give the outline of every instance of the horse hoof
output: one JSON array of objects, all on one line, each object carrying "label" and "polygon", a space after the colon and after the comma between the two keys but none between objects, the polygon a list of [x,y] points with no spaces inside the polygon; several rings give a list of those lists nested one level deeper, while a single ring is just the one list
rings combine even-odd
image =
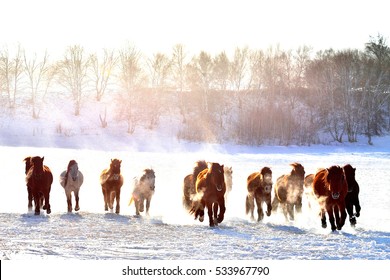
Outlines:
[{"label": "horse hoof", "polygon": [[326,228],[327,226],[327,224],[326,223],[322,223],[322,228]]},{"label": "horse hoof", "polygon": [[49,210],[48,208],[46,211],[47,214],[50,214],[51,212],[50,208]]},{"label": "horse hoof", "polygon": [[79,211],[80,209],[80,207],[76,207],[75,210],[75,211]]},{"label": "horse hoof", "polygon": [[203,222],[204,220],[204,216],[200,216],[199,219],[200,222]]},{"label": "horse hoof", "polygon": [[356,218],[357,217],[361,216],[360,215],[359,211],[358,213],[355,213]]},{"label": "horse hoof", "polygon": [[44,209],[42,210],[47,210],[45,209],[47,208],[45,204],[42,208]]}]

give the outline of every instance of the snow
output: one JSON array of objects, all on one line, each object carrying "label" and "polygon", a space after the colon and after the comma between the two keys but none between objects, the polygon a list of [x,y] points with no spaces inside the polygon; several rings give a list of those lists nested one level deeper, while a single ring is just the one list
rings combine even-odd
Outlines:
[{"label": "snow", "polygon": [[[0,201],[0,259],[23,260],[247,260],[390,260],[390,136],[373,138],[374,145],[367,145],[364,140],[353,144],[342,144],[302,146],[264,146],[254,147],[229,144],[221,145],[179,141],[174,137],[177,121],[173,119],[167,119],[154,131],[138,128],[133,136],[122,132],[126,129],[122,123],[111,123],[107,129],[92,127],[86,116],[67,120],[60,116],[54,117],[57,110],[53,110],[53,118],[29,119],[20,114],[8,116],[3,112],[0,124],[0,167],[2,179]],[[264,218],[260,223],[252,221],[245,214],[246,177],[264,166],[272,167],[274,183],[278,176],[289,172],[291,162],[300,162],[305,168],[306,174],[313,173],[319,168],[350,163],[356,169],[356,178],[361,188],[360,197],[362,211],[355,228],[350,227],[348,220],[341,231],[331,232],[330,227],[323,229],[316,209],[309,209],[304,201],[303,213],[293,222],[286,222],[280,212]],[[193,163],[201,159],[217,162],[233,167],[233,190],[228,196],[225,220],[217,228],[209,228],[207,220],[202,223],[196,221],[181,207],[182,185],[184,177],[192,171]],[[54,176],[51,194],[51,214],[47,215],[42,211],[39,217],[28,211],[23,158],[36,155],[45,157],[44,163],[50,167]],[[120,214],[105,212],[99,177],[100,172],[109,166],[111,158],[122,159],[122,173],[126,182],[122,188]],[[133,178],[140,175],[144,168],[153,168],[156,173],[156,191],[151,203],[150,216],[135,217],[134,205],[128,206]],[[75,159],[84,175],[84,183],[80,191],[80,212],[68,213],[64,191],[59,182],[59,176],[71,159]],[[58,123],[68,132],[57,133]]]}]

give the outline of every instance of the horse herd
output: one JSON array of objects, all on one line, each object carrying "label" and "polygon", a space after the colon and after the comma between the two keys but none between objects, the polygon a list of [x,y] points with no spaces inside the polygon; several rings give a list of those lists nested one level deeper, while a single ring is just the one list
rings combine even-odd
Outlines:
[{"label": "horse herd", "polygon": [[[322,227],[327,228],[326,215],[327,213],[332,231],[341,230],[344,224],[348,213],[351,226],[356,226],[356,217],[360,216],[359,186],[355,179],[355,169],[349,164],[342,167],[334,165],[328,168],[320,169],[314,174],[305,175],[304,167],[299,163],[291,163],[292,169],[290,173],[278,177],[275,184],[273,183],[271,167],[264,167],[248,176],[247,181],[247,192],[245,204],[246,213],[254,220],[255,207],[257,207],[257,221],[264,219],[263,204],[267,205],[265,213],[267,216],[281,208],[286,220],[295,220],[295,214],[302,212],[302,199],[305,194],[313,199],[318,203]],[[203,222],[206,208],[210,227],[216,226],[223,221],[226,209],[225,201],[232,188],[232,167],[228,167],[215,162],[207,162],[203,160],[195,162],[192,173],[184,177],[182,190],[183,207],[198,220]],[[39,216],[41,207],[50,215],[51,211],[49,198],[53,176],[49,168],[43,164],[44,157],[35,156],[25,158],[25,170],[28,195],[28,209],[32,209],[34,200],[35,208],[35,214]],[[115,213],[120,214],[120,193],[124,181],[121,172],[121,159],[111,159],[109,168],[103,170],[100,175],[100,180],[104,201],[104,209],[113,211],[115,202]],[[134,178],[134,183],[129,205],[135,203],[136,216],[145,211],[148,215],[152,196],[155,190],[155,173],[153,169],[145,169],[139,178]],[[68,212],[72,212],[72,191],[75,198],[75,211],[79,211],[79,191],[84,179],[76,161],[72,159],[68,164],[67,169],[61,173],[59,180],[66,194]]]}]

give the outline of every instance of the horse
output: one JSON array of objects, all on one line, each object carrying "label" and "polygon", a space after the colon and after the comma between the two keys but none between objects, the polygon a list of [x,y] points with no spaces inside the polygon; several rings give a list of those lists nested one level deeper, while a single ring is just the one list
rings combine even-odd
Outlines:
[{"label": "horse", "polygon": [[[33,196],[31,186],[30,188],[28,184],[27,183],[28,201],[28,210],[31,211],[33,207],[32,203],[34,199]],[[33,165],[31,161],[31,157],[27,157],[23,160],[25,163],[25,174],[26,176],[28,172],[32,166]],[[40,205],[43,206],[43,203],[44,199],[43,195],[40,195]]]},{"label": "horse", "polygon": [[142,176],[139,178],[134,178],[134,185],[132,195],[129,203],[129,207],[134,200],[135,204],[136,214],[138,217],[142,211],[143,213],[145,206],[145,199],[146,201],[146,213],[148,216],[150,205],[151,199],[155,191],[155,173],[153,169],[145,169]]},{"label": "horse", "polygon": [[196,190],[195,186],[198,174],[202,171],[208,168],[208,167],[207,163],[203,160],[195,162],[192,174],[187,175],[184,179],[183,184],[183,195],[182,200],[183,206],[187,211],[191,211],[193,199],[196,194]]},{"label": "horse", "polygon": [[[360,189],[358,184],[355,179],[355,174],[356,168],[353,168],[350,164],[346,164],[343,168],[346,180],[348,187],[348,191],[345,198],[346,210],[348,214],[350,223],[353,228],[356,224],[356,217],[360,217],[360,211],[361,209],[359,201],[359,193]],[[353,211],[353,207],[355,206],[356,213],[354,215]]]},{"label": "horse", "polygon": [[232,190],[232,184],[233,186],[232,177],[233,171],[232,167],[224,166],[224,178],[226,186],[225,200],[226,202],[227,196]]},{"label": "horse", "polygon": [[209,226],[212,227],[216,226],[224,220],[224,215],[226,210],[224,197],[226,190],[226,186],[224,178],[224,166],[217,163],[208,163],[208,168],[203,170],[198,174],[197,179],[195,184],[196,192],[197,193],[193,200],[191,209],[189,214],[194,214],[196,220],[199,218],[199,221],[203,222],[204,218],[204,209],[207,207],[209,219]]},{"label": "horse", "polygon": [[[35,208],[35,215],[40,215],[40,209],[43,203],[42,198],[44,196],[44,203],[43,208],[47,214],[51,214],[51,207],[49,201],[50,193],[51,189],[51,185],[53,181],[53,176],[50,169],[45,165],[43,165],[44,157],[35,156],[30,158],[30,163],[31,165],[26,175],[27,188],[31,190],[31,193],[34,200]],[[27,162],[26,164],[26,171],[27,169]]]},{"label": "horse", "polygon": [[259,172],[255,172],[249,175],[247,179],[247,189],[248,193],[246,197],[246,214],[250,213],[252,221],[254,219],[254,215],[255,201],[256,201],[258,216],[258,220],[256,221],[261,221],[264,217],[264,213],[262,207],[263,202],[267,204],[267,209],[266,213],[269,217],[271,214],[272,207],[271,203],[272,179],[272,170],[268,167],[263,167]]},{"label": "horse", "polygon": [[308,204],[309,210],[311,207],[311,201],[314,196],[312,184],[313,184],[313,182],[315,174],[309,174],[305,176],[304,181],[304,191]]},{"label": "horse", "polygon": [[61,185],[64,189],[66,195],[67,201],[68,212],[72,212],[72,200],[71,193],[73,192],[74,194],[76,205],[74,209],[76,211],[80,211],[79,202],[79,192],[80,188],[83,183],[84,177],[81,171],[79,171],[78,164],[75,160],[70,160],[68,164],[67,170],[63,171],[60,175],[59,181]]},{"label": "horse", "polygon": [[114,200],[116,200],[116,208],[115,213],[118,214],[120,213],[120,194],[122,185],[124,180],[120,170],[121,166],[122,160],[116,159],[111,159],[110,167],[108,169],[104,169],[101,173],[100,178],[100,183],[102,187],[102,190],[104,198],[104,208],[107,212],[109,207],[113,211]]},{"label": "horse", "polygon": [[300,213],[302,208],[302,200],[304,179],[305,171],[303,166],[299,163],[294,163],[290,164],[293,168],[290,174],[283,175],[278,177],[274,188],[274,197],[272,203],[272,210],[276,211],[280,203],[282,205],[283,213],[286,219],[294,220],[295,216],[294,209],[296,213]]},{"label": "horse", "polygon": [[325,228],[327,227],[325,212],[327,212],[329,217],[329,222],[330,222],[332,231],[336,231],[336,227],[340,231],[345,223],[346,215],[346,211],[345,198],[348,192],[348,188],[343,169],[339,166],[334,165],[329,168],[323,169],[317,172],[314,178],[313,185],[313,191],[316,197],[320,207],[320,212],[322,227]]}]

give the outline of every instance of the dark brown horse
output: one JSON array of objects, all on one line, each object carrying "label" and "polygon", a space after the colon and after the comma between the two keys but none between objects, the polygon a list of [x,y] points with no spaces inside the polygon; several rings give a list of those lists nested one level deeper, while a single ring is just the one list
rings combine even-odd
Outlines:
[{"label": "dark brown horse", "polygon": [[250,213],[252,221],[254,219],[254,215],[255,201],[256,201],[258,216],[258,221],[262,220],[264,216],[262,205],[263,202],[267,204],[267,209],[266,213],[269,217],[271,214],[272,207],[271,203],[272,179],[272,170],[268,167],[263,167],[259,172],[255,172],[248,176],[247,181],[247,189],[248,193],[246,197],[246,214]]},{"label": "dark brown horse", "polygon": [[[31,191],[32,198],[34,199],[35,209],[35,215],[39,215],[42,204],[42,197],[44,197],[44,203],[43,208],[47,214],[51,214],[51,207],[49,202],[49,198],[51,189],[51,185],[53,181],[53,177],[51,172],[49,168],[45,165],[43,165],[44,157],[35,156],[30,158],[30,163],[31,165],[26,175],[27,188]],[[29,193],[29,201],[30,199],[30,191]],[[26,164],[26,171],[27,169],[27,162]],[[30,207],[30,201],[29,204]]]},{"label": "dark brown horse", "polygon": [[313,183],[313,190],[321,209],[320,213],[322,226],[323,228],[327,227],[325,211],[327,212],[329,217],[329,222],[330,222],[332,231],[336,231],[336,227],[340,231],[345,223],[346,215],[345,198],[347,194],[348,190],[347,182],[346,182],[343,169],[338,166],[332,166],[329,168],[320,170],[315,175]]},{"label": "dark brown horse", "polygon": [[[346,180],[348,186],[348,190],[347,194],[345,198],[346,210],[349,216],[349,218],[351,226],[355,226],[356,224],[356,217],[360,217],[360,211],[361,209],[359,199],[359,192],[360,190],[359,185],[355,179],[355,174],[356,168],[353,168],[350,164],[346,164],[343,168]],[[353,207],[355,207],[356,212],[354,215],[353,211]]]},{"label": "dark brown horse", "polygon": [[195,186],[196,188],[196,197],[193,198],[192,206],[190,213],[195,215],[196,220],[199,216],[199,221],[203,222],[204,218],[204,209],[207,207],[209,219],[209,223],[210,227],[216,226],[223,221],[226,208],[225,207],[225,201],[224,196],[226,191],[226,187],[224,179],[224,166],[217,163],[208,163],[208,168],[202,171],[198,174]]},{"label": "dark brown horse", "polygon": [[303,188],[305,172],[304,168],[299,162],[290,164],[293,168],[290,174],[280,176],[277,180],[275,185],[274,192],[274,198],[272,202],[272,207],[273,211],[276,211],[280,203],[282,206],[283,212],[286,219],[291,218],[289,219],[294,220],[294,209],[296,213],[300,213],[302,208],[302,202]]},{"label": "dark brown horse", "polygon": [[108,211],[108,208],[113,209],[114,200],[116,200],[116,208],[115,213],[118,214],[120,213],[120,196],[121,188],[123,184],[123,177],[120,170],[122,161],[118,159],[111,159],[110,169],[104,169],[100,176],[100,183],[102,187],[102,190],[104,198],[104,205],[105,211]]},{"label": "dark brown horse", "polygon": [[198,174],[202,171],[208,168],[207,163],[204,160],[195,162],[193,170],[193,173],[188,175],[184,178],[183,185],[183,206],[187,211],[191,210],[192,206],[193,199],[196,194],[196,190],[195,186]]}]

